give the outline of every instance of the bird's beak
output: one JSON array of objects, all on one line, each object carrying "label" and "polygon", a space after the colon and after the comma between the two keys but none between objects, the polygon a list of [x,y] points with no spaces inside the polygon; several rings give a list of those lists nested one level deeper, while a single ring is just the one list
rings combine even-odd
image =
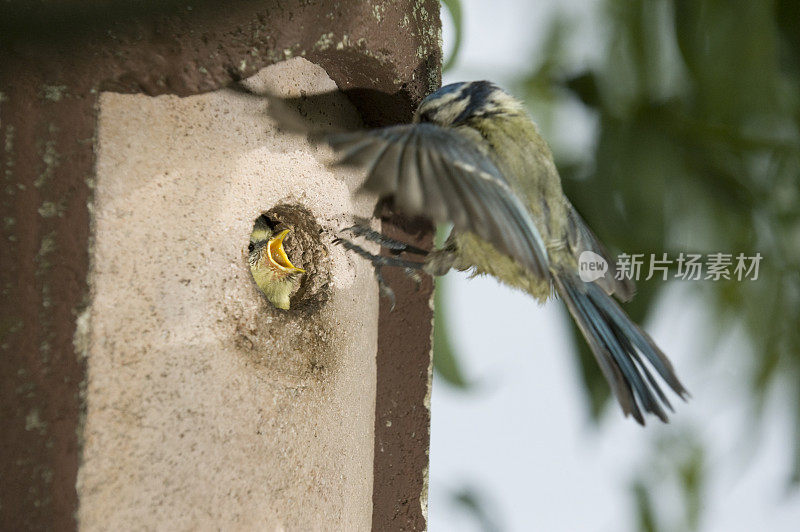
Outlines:
[{"label": "bird's beak", "polygon": [[294,266],[289,259],[283,246],[283,241],[290,231],[290,229],[285,229],[268,241],[267,255],[271,265],[276,268],[287,273],[305,273],[304,269]]}]

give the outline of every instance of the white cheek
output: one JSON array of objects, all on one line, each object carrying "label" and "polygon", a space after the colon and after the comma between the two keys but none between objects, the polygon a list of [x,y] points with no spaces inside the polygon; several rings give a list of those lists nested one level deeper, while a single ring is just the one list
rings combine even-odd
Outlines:
[{"label": "white cheek", "polygon": [[437,112],[436,117],[436,122],[444,124],[451,124],[466,108],[469,102],[469,99],[461,99],[461,100],[454,102]]}]

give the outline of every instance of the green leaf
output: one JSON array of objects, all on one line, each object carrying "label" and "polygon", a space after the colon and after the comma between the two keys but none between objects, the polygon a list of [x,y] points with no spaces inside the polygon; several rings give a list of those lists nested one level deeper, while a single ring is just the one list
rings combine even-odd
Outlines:
[{"label": "green leaf", "polygon": [[454,25],[455,32],[453,48],[449,56],[446,60],[442,68],[444,73],[453,67],[455,63],[459,53],[462,41],[463,31],[463,24],[461,4],[460,0],[440,0],[449,13]]},{"label": "green leaf", "polygon": [[473,487],[465,487],[451,494],[452,499],[474,519],[482,532],[495,532],[503,529],[498,522],[498,518],[496,510],[492,507],[481,493]]},{"label": "green leaf", "polygon": [[435,280],[434,305],[433,364],[437,374],[450,384],[460,389],[467,390],[472,386],[465,378],[452,345],[447,327],[446,308],[444,301],[444,294],[446,283],[442,277]]},{"label": "green leaf", "polygon": [[651,498],[646,486],[643,482],[637,481],[633,487],[633,491],[636,503],[636,508],[638,527],[639,532],[659,532]]}]

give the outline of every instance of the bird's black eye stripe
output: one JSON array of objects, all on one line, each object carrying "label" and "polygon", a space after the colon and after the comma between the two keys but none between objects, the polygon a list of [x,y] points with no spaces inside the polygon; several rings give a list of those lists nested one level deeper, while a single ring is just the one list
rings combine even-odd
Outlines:
[{"label": "bird's black eye stripe", "polygon": [[281,223],[277,221],[272,219],[265,214],[262,214],[259,218],[261,223],[265,224],[269,228],[274,231],[277,226]]},{"label": "bird's black eye stripe", "polygon": [[248,250],[251,252],[253,251],[255,247],[254,243],[250,242],[248,246]]}]

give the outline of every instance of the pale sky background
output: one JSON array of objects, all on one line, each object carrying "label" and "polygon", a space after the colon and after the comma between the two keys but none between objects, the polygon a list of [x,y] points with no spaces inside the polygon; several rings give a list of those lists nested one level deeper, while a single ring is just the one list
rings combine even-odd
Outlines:
[{"label": "pale sky background", "polygon": [[[790,399],[779,392],[771,394],[763,419],[756,419],[738,393],[745,385],[744,358],[736,355],[745,340],[734,333],[713,349],[705,332],[711,324],[691,282],[675,282],[659,304],[659,313],[646,328],[671,359],[693,398],[687,403],[672,401],[677,410],[668,426],[652,420],[645,429],[623,416],[615,403],[605,411],[600,430],[592,429],[571,346],[567,315],[559,301],[541,307],[523,294],[514,292],[487,278],[469,280],[462,274],[448,275],[449,328],[466,375],[479,386],[469,393],[457,391],[438,378],[433,382],[429,525],[432,532],[477,530],[475,522],[451,501],[450,493],[467,485],[482,494],[505,531],[633,531],[635,526],[630,480],[660,434],[680,438],[690,426],[707,446],[709,474],[701,530],[719,532],[766,530],[775,532],[800,530],[800,493],[786,489],[791,459],[791,430],[784,415]],[[446,74],[444,83],[475,79],[490,79],[506,86],[518,75],[527,71],[556,8],[575,25],[568,57],[577,64],[602,56],[600,26],[595,15],[603,4],[596,1],[463,0],[464,41],[458,66]],[[567,136],[554,141],[577,153],[592,143],[592,120],[579,109],[568,109],[559,119],[572,125]],[[681,495],[666,481],[657,499],[658,511],[678,507]],[[445,50],[452,44],[452,26],[443,9]],[[672,530],[682,530],[681,523],[672,523]]]}]

